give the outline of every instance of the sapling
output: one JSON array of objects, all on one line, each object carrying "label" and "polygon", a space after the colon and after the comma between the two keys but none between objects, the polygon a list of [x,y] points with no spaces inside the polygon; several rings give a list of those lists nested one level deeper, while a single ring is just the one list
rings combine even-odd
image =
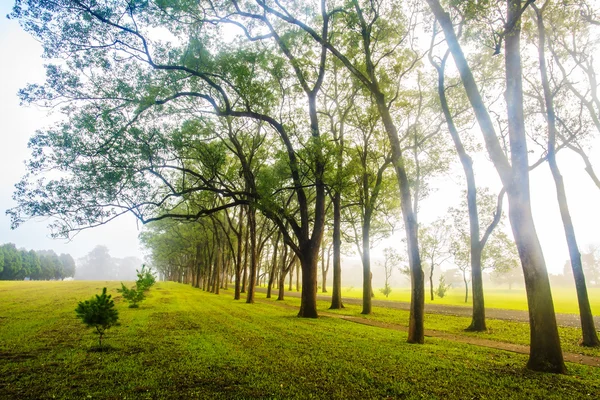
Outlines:
[{"label": "sapling", "polygon": [[121,281],[122,288],[117,290],[129,303],[129,308],[138,308],[138,303],[145,299],[144,291],[140,289],[136,286],[131,288],[127,288]]},{"label": "sapling", "polygon": [[136,282],[136,286],[139,291],[147,291],[150,287],[154,285],[156,281],[156,279],[152,272],[150,272],[150,269],[146,269],[146,267],[143,263],[141,270],[136,270],[137,276],[138,278]]},{"label": "sapling", "polygon": [[82,322],[89,327],[96,329],[96,332],[99,336],[99,347],[102,348],[102,341],[105,331],[112,326],[117,324],[118,318],[118,312],[115,308],[114,302],[111,298],[111,295],[107,295],[107,288],[104,287],[101,295],[96,295],[90,299],[79,303],[75,311],[78,318],[81,318]]},{"label": "sapling", "polygon": [[446,284],[445,279],[443,275],[440,275],[439,282],[438,286],[436,290],[436,293],[438,297],[442,298],[444,297],[451,286],[451,284]]}]

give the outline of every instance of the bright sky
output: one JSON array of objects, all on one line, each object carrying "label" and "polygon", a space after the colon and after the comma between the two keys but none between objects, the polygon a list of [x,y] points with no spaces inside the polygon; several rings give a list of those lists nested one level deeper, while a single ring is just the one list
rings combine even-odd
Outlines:
[{"label": "bright sky", "polygon": [[[45,110],[19,106],[17,91],[29,82],[43,82],[44,74],[41,46],[20,28],[17,22],[5,19],[12,6],[12,1],[0,0],[0,98],[0,243],[11,242],[28,249],[53,249],[58,252],[68,252],[76,259],[82,257],[98,244],[107,245],[113,257],[142,256],[137,238],[140,227],[132,216],[123,217],[105,226],[82,232],[70,241],[50,239],[47,227],[48,221],[29,221],[16,230],[10,230],[10,221],[3,211],[15,205],[11,197],[15,184],[25,174],[24,161],[29,155],[27,141],[34,131],[48,125],[52,120]],[[590,243],[600,244],[600,193],[583,170],[583,164],[577,156],[563,152],[558,157],[568,191],[568,198],[579,242],[583,250]],[[549,272],[560,273],[568,254],[555,195],[553,182],[547,165],[541,165],[531,176],[533,206],[537,229],[544,250]],[[421,221],[426,222],[445,212],[449,204],[447,198],[457,196],[456,185],[464,186],[462,172],[456,168],[457,174],[438,180],[439,190],[423,203]],[[475,167],[478,171],[478,184],[488,184],[497,190],[498,178],[482,156],[476,163]],[[600,145],[597,145],[590,157],[593,162],[600,159]],[[600,162],[596,162],[596,168],[600,169]]]}]

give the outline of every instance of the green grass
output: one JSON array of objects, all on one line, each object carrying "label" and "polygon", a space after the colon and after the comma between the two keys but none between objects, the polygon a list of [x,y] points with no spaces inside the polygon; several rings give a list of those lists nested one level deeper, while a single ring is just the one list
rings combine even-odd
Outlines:
[{"label": "green grass", "polygon": [[302,319],[295,317],[296,311],[270,303],[260,302],[252,305],[233,301],[230,293],[216,296],[176,283],[161,283],[152,289],[139,309],[129,309],[116,292],[117,284],[106,283],[120,311],[121,325],[108,331],[104,341],[114,347],[110,352],[94,353],[87,350],[96,343],[96,336],[75,318],[75,303],[99,292],[104,284],[96,282],[0,282],[0,399],[91,398],[113,399],[134,398],[168,399],[173,398],[279,398],[368,399],[372,398],[443,399],[486,398],[591,399],[600,396],[600,369],[568,364],[569,374],[562,376],[532,372],[524,369],[527,356],[430,338],[422,345],[409,345],[403,332],[361,325],[334,318]]},{"label": "green grass", "polygon": [[[524,289],[507,289],[485,288],[484,300],[486,308],[495,308],[517,310],[527,310],[526,293]],[[575,288],[556,287],[552,289],[554,306],[557,313],[578,314],[579,312]],[[472,298],[470,292],[467,304],[464,301],[464,287],[458,288],[451,288],[444,298],[435,297],[434,301],[430,300],[428,287],[426,290],[426,303],[472,307]],[[379,288],[374,288],[375,295],[377,300],[384,300],[410,302],[410,289],[406,288],[392,288],[392,291],[388,298],[379,292]],[[600,288],[596,287],[592,288],[588,288],[588,294],[592,311],[600,312]],[[342,287],[342,297],[358,298],[362,298],[362,287]],[[328,294],[331,294],[332,289],[328,286]]]},{"label": "green grass", "polygon": [[[530,332],[528,323],[514,321],[487,319],[486,324],[488,330],[484,332],[466,332],[465,328],[471,323],[471,318],[440,314],[427,313],[425,317],[425,328],[451,334],[522,345],[529,345],[530,340],[529,336]],[[318,312],[328,312],[362,318],[405,327],[408,327],[409,312],[404,310],[382,307],[373,307],[372,315],[361,315],[362,306],[349,304],[345,304],[344,309],[338,310],[329,310],[331,303],[327,301],[318,301]],[[600,357],[600,348],[591,348],[580,346],[581,329],[572,327],[559,327],[559,332],[563,352]],[[285,304],[299,307],[301,299],[292,297],[286,297]]]}]

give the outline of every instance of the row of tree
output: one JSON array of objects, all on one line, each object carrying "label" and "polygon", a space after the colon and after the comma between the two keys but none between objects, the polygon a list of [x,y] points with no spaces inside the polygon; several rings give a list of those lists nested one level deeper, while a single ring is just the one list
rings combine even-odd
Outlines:
[{"label": "row of tree", "polygon": [[15,245],[11,243],[0,245],[0,280],[22,280],[26,279],[37,280],[60,280],[74,276],[76,267],[75,262],[70,254],[62,254],[58,255],[52,250],[42,250],[38,251],[22,249],[17,249]]},{"label": "row of tree", "polygon": [[[596,69],[592,56],[597,46],[599,10],[585,0],[537,5],[532,1],[292,1],[150,1],[20,0],[10,15],[41,42],[48,58],[46,84],[32,84],[20,92],[23,102],[62,108],[66,119],[32,137],[29,173],[16,187],[17,207],[10,211],[14,227],[30,216],[52,216],[54,233],[60,235],[103,224],[125,213],[133,213],[142,223],[153,223],[144,240],[171,277],[192,270],[188,280],[218,292],[226,270],[233,270],[236,300],[244,287],[251,302],[263,259],[271,252],[269,279],[283,280],[295,265],[300,265],[302,284],[301,317],[317,317],[317,274],[331,245],[333,275],[332,308],[341,308],[341,238],[350,231],[363,261],[363,313],[371,313],[370,248],[379,235],[385,236],[400,218],[406,242],[397,246],[405,256],[412,287],[408,342],[424,343],[425,262],[432,272],[438,263],[435,246],[437,226],[419,230],[419,213],[432,176],[447,171],[450,160],[458,158],[465,177],[466,195],[461,217],[450,214],[455,261],[470,270],[473,292],[473,317],[469,330],[486,330],[482,274],[487,259],[508,259],[494,254],[492,243],[512,243],[500,228],[504,196],[509,202],[508,214],[516,247],[499,246],[519,256],[528,295],[531,336],[530,369],[557,372],[565,371],[544,256],[534,227],[529,190],[529,171],[548,162],[554,178],[581,311],[583,344],[599,345],[589,304],[582,266],[556,153],[568,148],[581,156],[591,179],[600,187],[586,152],[586,143],[599,132]],[[489,208],[477,180],[474,154],[483,146],[503,186]],[[47,170],[67,171],[58,179],[44,175]],[[331,244],[324,240],[327,226],[331,226]],[[456,68],[447,65],[451,55]]]}]

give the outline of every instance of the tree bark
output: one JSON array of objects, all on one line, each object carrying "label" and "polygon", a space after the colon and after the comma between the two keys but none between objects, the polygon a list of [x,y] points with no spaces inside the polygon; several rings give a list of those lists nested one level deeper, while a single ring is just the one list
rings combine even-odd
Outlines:
[{"label": "tree bark", "polygon": [[249,229],[250,249],[250,264],[249,279],[247,291],[246,303],[254,303],[254,296],[256,283],[256,279],[258,267],[257,263],[256,228],[256,210],[251,204],[248,208],[248,225]]},{"label": "tree bark", "polygon": [[362,228],[362,245],[363,249],[362,254],[363,276],[363,298],[362,305],[363,305],[361,313],[367,315],[372,313],[372,306],[371,270],[370,261],[370,231],[371,215],[370,210],[366,210]]},{"label": "tree bark", "polygon": [[344,308],[341,295],[341,193],[337,190],[333,198],[333,212],[334,216],[333,227],[333,284],[331,305],[329,309],[340,309]]},{"label": "tree bark", "polygon": [[[244,241],[244,252],[243,273],[241,289],[241,293],[246,293],[247,280],[248,272],[248,267],[249,237],[249,230],[247,226],[245,230]],[[248,212],[249,212],[247,208],[246,210]]]},{"label": "tree bark", "polygon": [[429,280],[430,288],[430,298],[432,302],[434,299],[434,294],[433,277],[433,273],[434,269],[433,264],[433,259],[430,268]]},{"label": "tree bark", "polygon": [[277,264],[278,249],[278,245],[280,238],[280,233],[279,233],[276,238],[273,248],[273,255],[272,266],[269,274],[269,278],[267,286],[267,294],[266,298],[271,298],[272,287],[274,281]]},{"label": "tree bark", "polygon": [[300,260],[302,271],[302,281],[301,306],[298,315],[299,317],[308,318],[318,318],[317,307],[317,283],[318,257],[314,254],[314,250],[309,248],[308,250],[304,252],[300,258]]},{"label": "tree bark", "polygon": [[465,286],[465,301],[463,302],[467,303],[468,301],[468,281],[466,277],[466,272],[467,271],[463,270],[463,279]]}]

